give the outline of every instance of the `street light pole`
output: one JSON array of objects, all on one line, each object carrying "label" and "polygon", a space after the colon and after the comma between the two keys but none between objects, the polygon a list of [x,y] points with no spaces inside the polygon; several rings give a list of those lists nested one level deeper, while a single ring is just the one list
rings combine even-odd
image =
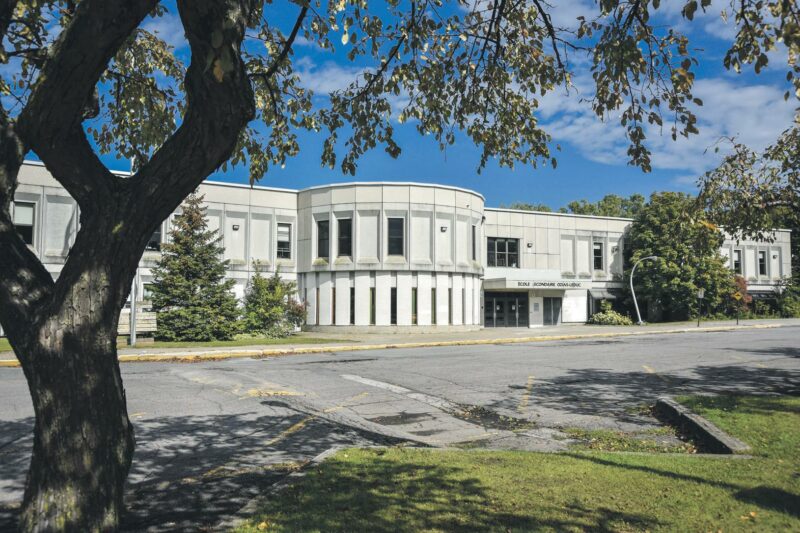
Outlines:
[{"label": "street light pole", "polygon": [[633,284],[634,274],[636,269],[640,263],[646,260],[656,260],[661,259],[657,256],[648,256],[638,260],[634,265],[631,272],[630,277],[630,288],[637,315],[638,320],[637,325],[643,325],[635,293]]}]

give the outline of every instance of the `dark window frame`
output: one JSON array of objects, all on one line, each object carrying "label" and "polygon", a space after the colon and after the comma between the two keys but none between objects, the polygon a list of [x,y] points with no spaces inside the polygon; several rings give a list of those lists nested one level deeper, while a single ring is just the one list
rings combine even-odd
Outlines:
[{"label": "dark window frame", "polygon": [[487,266],[492,267],[521,268],[519,258],[519,245],[520,239],[499,237],[487,237]]},{"label": "dark window frame", "polygon": [[[387,217],[387,255],[392,256],[405,256],[405,218],[401,217]],[[399,228],[399,235],[396,234]]]},{"label": "dark window frame", "polygon": [[398,315],[397,311],[398,307],[397,290],[396,286],[390,289],[390,325],[397,325],[398,321]]},{"label": "dark window frame", "polygon": [[[16,230],[25,243],[30,246],[34,246],[37,208],[36,202],[20,201],[14,201],[14,216],[13,223]],[[17,211],[20,206],[31,207],[31,223],[22,225],[17,222]]]},{"label": "dark window frame", "polygon": [[[352,218],[343,218],[337,220],[337,257],[352,257],[353,253],[352,249],[353,241],[353,229]],[[347,232],[343,233],[343,228],[349,228]]]},{"label": "dark window frame", "polygon": [[594,241],[592,251],[593,265],[594,271],[605,271],[605,247],[603,242],[599,241]]},{"label": "dark window frame", "polygon": [[321,259],[330,259],[330,220],[317,220],[317,257]]},{"label": "dark window frame", "polygon": [[736,274],[743,275],[742,264],[742,249],[734,249],[733,251],[732,264],[733,270]]},{"label": "dark window frame", "polygon": [[758,251],[758,265],[759,275],[764,276],[768,276],[768,268],[767,264],[768,260],[768,256],[767,252],[762,250],[763,251]]},{"label": "dark window frame", "polygon": [[[292,224],[288,223],[278,223],[277,227],[276,246],[276,255],[277,259],[291,259],[292,257],[291,249],[292,233]],[[288,240],[281,240],[280,235],[281,235],[280,231],[281,227],[288,227]],[[283,242],[287,246],[281,246]]]},{"label": "dark window frame", "polygon": [[471,257],[473,261],[477,261],[477,226],[472,224],[471,236],[472,234],[471,251]]}]

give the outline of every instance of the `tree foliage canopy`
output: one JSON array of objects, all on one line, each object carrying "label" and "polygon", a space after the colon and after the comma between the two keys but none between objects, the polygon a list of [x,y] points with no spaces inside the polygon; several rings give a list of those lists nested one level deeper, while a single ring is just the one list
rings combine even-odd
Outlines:
[{"label": "tree foliage canopy", "polygon": [[719,253],[724,239],[722,233],[702,223],[704,215],[693,197],[682,193],[664,192],[651,195],[649,203],[639,211],[626,236],[628,253],[633,253],[626,261],[627,266],[625,278],[629,279],[630,269],[639,259],[656,255],[658,260],[643,261],[636,270],[635,287],[637,297],[662,313],[665,320],[685,320],[698,313],[697,291],[701,288],[705,290],[703,308],[706,313],[724,312],[729,304],[730,296],[735,290],[733,274]]}]

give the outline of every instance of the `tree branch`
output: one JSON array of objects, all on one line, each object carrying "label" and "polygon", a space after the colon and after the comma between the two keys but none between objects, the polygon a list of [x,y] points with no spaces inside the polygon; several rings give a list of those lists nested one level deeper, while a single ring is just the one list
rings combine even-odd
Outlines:
[{"label": "tree branch", "polygon": [[279,55],[275,59],[268,69],[263,75],[267,81],[268,79],[276,73],[281,64],[286,58],[294,42],[301,27],[308,10],[308,6],[303,6],[296,20],[293,28],[289,36],[285,42]]},{"label": "tree branch", "polygon": [[81,125],[99,79],[110,61],[125,40],[156,5],[157,0],[84,0],[77,5],[72,19],[53,46],[48,59],[43,67],[27,104],[19,116],[16,130],[23,142],[39,156],[53,175],[67,190],[84,211],[111,207],[108,200],[113,197],[119,180],[102,163],[91,148]]},{"label": "tree branch", "polygon": [[[192,61],[187,70],[184,84],[188,103],[183,122],[175,133],[131,179],[133,188],[129,198],[128,209],[133,220],[140,220],[147,226],[155,227],[180,205],[181,201],[199,185],[211,173],[230,157],[241,131],[255,115],[254,95],[241,55],[241,45],[245,32],[249,0],[178,0],[178,8],[191,49]],[[135,236],[143,248],[149,235],[139,232]],[[221,43],[214,41],[222,35]]]}]

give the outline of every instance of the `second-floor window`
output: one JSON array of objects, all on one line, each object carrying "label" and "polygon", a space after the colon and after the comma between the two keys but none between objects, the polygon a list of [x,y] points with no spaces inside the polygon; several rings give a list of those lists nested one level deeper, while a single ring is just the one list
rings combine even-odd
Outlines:
[{"label": "second-floor window", "polygon": [[325,220],[317,221],[317,257],[328,259],[330,255],[330,244],[329,225],[329,221]]},{"label": "second-floor window", "polygon": [[733,269],[735,273],[741,275],[742,273],[742,251],[738,249],[733,251]]},{"label": "second-floor window", "polygon": [[471,259],[476,262],[477,259],[477,226],[473,225],[471,227]]},{"label": "second-floor window", "polygon": [[594,270],[599,271],[604,270],[604,257],[603,242],[593,242],[593,266]]},{"label": "second-floor window", "polygon": [[502,238],[489,237],[487,240],[487,265],[490,267],[506,267],[519,268],[519,240]]},{"label": "second-floor window", "polygon": [[278,259],[291,259],[291,225],[287,223],[278,223],[277,228],[277,245],[276,250]]},{"label": "second-floor window", "polygon": [[404,218],[388,218],[388,255],[397,255],[401,256],[404,255]]},{"label": "second-floor window", "polygon": [[347,257],[352,256],[352,219],[338,219],[338,256],[343,257]]},{"label": "second-floor window", "polygon": [[25,243],[32,246],[34,242],[34,226],[35,204],[27,202],[14,202],[13,222],[17,232],[22,238]]},{"label": "second-floor window", "polygon": [[146,250],[151,251],[160,251],[162,242],[162,226],[160,225],[153,233],[148,241],[146,246]]},{"label": "second-floor window", "polygon": [[767,276],[767,251],[758,251],[758,263],[759,275],[763,276]]}]

